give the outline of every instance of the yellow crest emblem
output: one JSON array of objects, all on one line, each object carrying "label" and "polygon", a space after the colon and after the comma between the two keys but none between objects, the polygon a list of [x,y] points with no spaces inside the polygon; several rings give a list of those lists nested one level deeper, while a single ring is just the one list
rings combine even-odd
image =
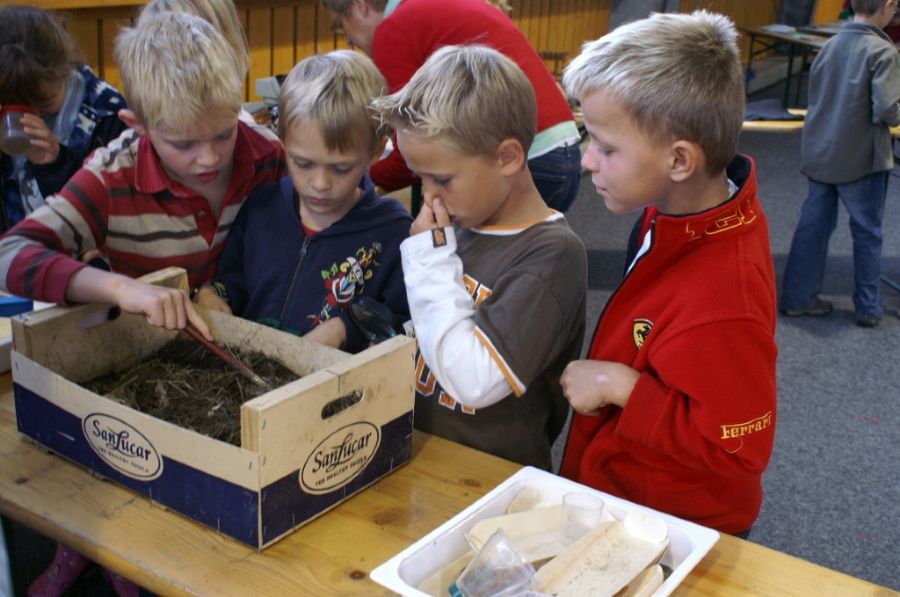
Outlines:
[{"label": "yellow crest emblem", "polygon": [[651,330],[653,326],[651,321],[643,319],[635,319],[633,325],[633,338],[636,346],[639,350],[643,346],[644,342]]}]

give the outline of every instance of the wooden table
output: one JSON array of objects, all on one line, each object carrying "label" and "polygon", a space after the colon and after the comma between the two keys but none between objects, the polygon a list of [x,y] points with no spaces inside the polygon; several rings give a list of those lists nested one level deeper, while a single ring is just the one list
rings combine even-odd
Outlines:
[{"label": "wooden table", "polygon": [[834,20],[823,23],[813,24],[797,27],[797,31],[826,37],[831,37],[837,34],[842,25],[849,21],[846,20]]},{"label": "wooden table", "polygon": [[[794,132],[802,130],[804,124],[804,120],[748,120],[743,122],[742,131],[761,132],[774,132],[783,133]],[[891,136],[895,139],[900,138],[900,126],[890,127]],[[799,116],[805,116],[808,110],[804,109],[800,109],[790,108],[788,111]]]},{"label": "wooden table", "polygon": [[[167,595],[312,595],[387,594],[386,590],[368,579],[368,572],[477,499],[520,468],[513,463],[422,433],[415,433],[412,462],[260,554],[112,483],[94,478],[82,468],[42,450],[17,436],[9,373],[0,376],[0,512],[56,540],[65,542],[103,565],[113,569],[154,592]],[[678,594],[734,595],[739,594],[798,595],[824,594],[881,595],[892,593],[882,587],[731,536],[723,536],[678,590]]]},{"label": "wooden table", "polygon": [[749,27],[741,30],[750,38],[749,56],[746,73],[750,73],[753,60],[756,56],[776,49],[781,45],[786,44],[788,49],[787,69],[783,99],[783,107],[788,108],[790,92],[793,76],[793,62],[798,50],[801,60],[794,102],[799,103],[800,90],[802,86],[802,76],[807,64],[808,56],[820,50],[828,39],[822,36],[800,32],[792,28],[784,29],[783,25],[774,24],[757,27]]}]

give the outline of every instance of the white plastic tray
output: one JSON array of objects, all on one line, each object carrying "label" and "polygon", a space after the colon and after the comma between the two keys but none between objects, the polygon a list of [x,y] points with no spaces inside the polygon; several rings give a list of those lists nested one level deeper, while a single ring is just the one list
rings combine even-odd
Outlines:
[{"label": "white plastic tray", "polygon": [[636,504],[590,488],[572,481],[532,467],[525,467],[507,479],[480,499],[451,519],[373,570],[369,575],[373,581],[404,596],[424,597],[428,595],[417,588],[425,580],[471,550],[464,535],[478,520],[504,514],[509,504],[520,491],[529,487],[540,490],[544,497],[541,506],[560,504],[564,494],[570,491],[584,491],[603,497],[608,512],[620,520],[630,511],[639,510],[651,513],[664,521],[668,527],[670,546],[659,563],[672,569],[672,573],[653,595],[659,597],[669,595],[719,539],[717,531]]}]

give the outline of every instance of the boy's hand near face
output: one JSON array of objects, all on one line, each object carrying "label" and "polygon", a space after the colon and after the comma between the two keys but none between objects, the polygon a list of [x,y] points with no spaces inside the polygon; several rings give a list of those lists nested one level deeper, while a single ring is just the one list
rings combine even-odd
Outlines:
[{"label": "boy's hand near face", "polygon": [[27,159],[32,163],[41,165],[53,163],[59,155],[60,151],[59,140],[53,132],[51,132],[42,118],[33,114],[24,114],[22,118],[23,129],[31,138],[31,146],[26,155]]},{"label": "boy's hand near face", "polygon": [[205,308],[221,312],[229,315],[233,314],[231,309],[227,302],[220,297],[212,287],[208,286],[202,286],[198,291],[195,298],[196,303],[205,307]]},{"label": "boy's hand near face", "polygon": [[623,364],[609,361],[578,360],[569,363],[560,379],[564,395],[577,413],[588,415],[596,415],[601,407],[611,404],[624,408],[639,376],[637,371]]},{"label": "boy's hand near face", "polygon": [[443,204],[442,200],[436,197],[429,202],[425,201],[421,206],[420,210],[411,227],[410,234],[413,235],[423,232],[429,231],[435,228],[440,228],[448,226],[452,224],[449,214]]}]

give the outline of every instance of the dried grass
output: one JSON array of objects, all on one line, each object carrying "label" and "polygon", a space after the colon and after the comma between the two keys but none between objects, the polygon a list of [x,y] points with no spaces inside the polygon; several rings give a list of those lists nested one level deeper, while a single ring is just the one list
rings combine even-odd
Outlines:
[{"label": "dried grass", "polygon": [[300,377],[280,363],[258,352],[237,353],[238,358],[267,382],[269,389],[260,387],[234,370],[193,340],[177,338],[132,368],[121,372],[108,374],[83,384],[87,389],[142,412],[177,425],[235,445],[240,445],[240,406],[244,402]]}]

